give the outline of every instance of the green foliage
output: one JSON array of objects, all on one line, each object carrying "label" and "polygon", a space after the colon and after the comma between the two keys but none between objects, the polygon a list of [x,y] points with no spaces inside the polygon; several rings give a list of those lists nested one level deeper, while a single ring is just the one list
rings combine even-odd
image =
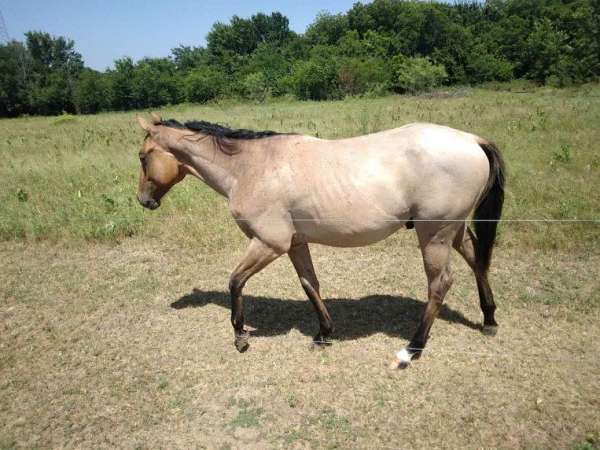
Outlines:
[{"label": "green foliage", "polygon": [[228,23],[215,23],[208,34],[206,47],[181,45],[172,49],[170,58],[147,58],[136,62],[127,57],[116,60],[113,68],[102,73],[84,69],[82,58],[74,49],[74,41],[40,32],[27,32],[25,44],[13,42],[0,46],[0,117],[27,114],[93,113],[111,109],[122,110],[153,107],[185,101],[205,102],[218,96],[243,97],[261,100],[267,97],[293,94],[302,99],[320,100],[367,93],[383,93],[390,89],[399,92],[414,92],[433,88],[441,83],[449,85],[503,82],[514,80],[530,80],[534,83],[562,87],[598,80],[600,76],[600,2],[593,0],[562,1],[558,0],[492,0],[484,2],[424,2],[397,0],[374,0],[366,3],[357,2],[344,14],[320,13],[301,36],[290,30],[288,18],[277,12],[255,14],[248,18],[233,16]]},{"label": "green foliage", "polygon": [[305,61],[298,61],[294,66],[289,81],[292,92],[300,99],[307,100],[321,100],[335,98],[339,97],[339,91],[337,83],[338,69],[335,61],[321,57],[316,57]]},{"label": "green foliage", "polygon": [[177,103],[183,99],[179,78],[175,72],[175,65],[172,60],[165,58],[158,58],[154,59],[144,59],[137,64],[133,72],[132,87],[132,94],[134,103],[138,108],[151,107]]},{"label": "green foliage", "polygon": [[133,77],[135,66],[132,59],[127,57],[114,61],[115,69],[107,72],[110,82],[113,100],[112,103],[112,108],[119,110],[125,110],[135,108],[135,102],[133,94]]},{"label": "green foliage", "polygon": [[193,47],[181,45],[172,49],[173,60],[178,71],[185,72],[203,65],[207,64],[208,60],[207,53],[205,49],[201,47]]},{"label": "green foliage", "polygon": [[207,37],[207,49],[212,55],[221,56],[231,53],[239,55],[249,55],[258,47],[260,43],[272,43],[278,45],[282,45],[293,35],[289,28],[289,20],[280,13],[275,12],[268,16],[262,13],[255,14],[249,19],[244,19],[234,15],[229,24],[218,23],[214,24]]},{"label": "green foliage", "polygon": [[75,108],[73,102],[73,88],[76,78],[83,68],[83,62],[80,54],[74,51],[74,42],[61,37],[53,37],[47,33],[37,32],[27,32],[26,37],[26,44],[29,57],[31,61],[30,68],[32,72],[26,83],[27,87],[29,108],[37,113],[46,114],[57,114],[63,111],[74,112]]},{"label": "green foliage", "polygon": [[527,77],[542,83],[551,76],[553,76],[563,79],[567,76],[566,71],[566,67],[569,57],[569,48],[566,43],[567,37],[565,32],[557,30],[548,18],[544,18],[535,22],[533,29],[525,41],[525,62],[529,68]]},{"label": "green foliage", "polygon": [[561,145],[560,150],[554,152],[552,157],[554,162],[565,163],[569,163],[572,159],[572,154],[571,147],[568,145],[565,144]]},{"label": "green foliage", "polygon": [[108,77],[98,72],[86,68],[80,75],[76,83],[73,95],[75,107],[78,113],[91,114],[111,108],[111,92]]},{"label": "green foliage", "polygon": [[431,90],[444,82],[447,78],[447,73],[443,66],[432,63],[430,59],[418,57],[412,58],[401,56],[397,56],[392,59],[392,74],[393,72],[392,86],[397,92],[404,93],[414,93]]},{"label": "green foliage", "polygon": [[268,84],[267,79],[263,72],[255,72],[246,76],[243,82],[243,88],[245,97],[257,101],[264,101],[270,94],[270,90]]},{"label": "green foliage", "polygon": [[317,16],[314,22],[306,29],[306,37],[311,44],[316,45],[322,44],[325,45],[335,45],[348,30],[348,19],[346,15],[342,14],[333,15],[327,12],[320,12]]},{"label": "green foliage", "polygon": [[191,102],[204,103],[215,98],[222,93],[225,83],[225,75],[218,70],[209,66],[205,66],[191,71],[184,79],[185,99]]},{"label": "green foliage", "polygon": [[253,52],[248,61],[247,66],[248,73],[262,73],[268,90],[273,95],[278,96],[286,93],[286,89],[284,85],[284,78],[289,75],[292,65],[289,56],[283,54],[282,50],[273,44],[264,43],[258,46],[256,50]]},{"label": "green foliage", "polygon": [[28,57],[26,48],[19,42],[14,41],[0,46],[0,117],[10,117],[19,115],[27,111],[26,78]]},{"label": "green foliage", "polygon": [[339,64],[338,77],[338,86],[342,93],[350,95],[364,94],[370,92],[385,92],[388,88],[390,81],[389,71],[385,62],[382,58],[343,58]]}]

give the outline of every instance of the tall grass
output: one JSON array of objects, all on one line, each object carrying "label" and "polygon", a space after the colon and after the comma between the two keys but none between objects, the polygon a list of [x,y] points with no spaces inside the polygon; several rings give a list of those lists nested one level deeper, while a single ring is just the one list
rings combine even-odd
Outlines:
[{"label": "tall grass", "polygon": [[[224,123],[237,127],[299,132],[326,138],[338,138],[369,133],[417,121],[440,123],[475,133],[495,141],[503,152],[509,172],[504,218],[509,219],[590,219],[600,217],[599,183],[600,169],[600,85],[590,85],[570,90],[539,89],[521,93],[475,89],[461,89],[424,96],[391,96],[376,99],[356,98],[332,102],[303,102],[283,100],[262,104],[223,103],[203,106],[183,105],[161,109],[162,116],[185,120],[194,118]],[[231,240],[242,239],[228,215],[225,201],[200,183],[190,179],[177,186],[156,212],[144,211],[135,200],[138,169],[137,153],[143,137],[132,113],[109,113],[93,116],[29,118],[0,120],[0,240],[46,240],[78,243],[86,240],[115,241],[136,235],[218,247]],[[591,247],[600,243],[600,225],[591,223],[506,222],[501,227],[502,244],[564,249]]]}]

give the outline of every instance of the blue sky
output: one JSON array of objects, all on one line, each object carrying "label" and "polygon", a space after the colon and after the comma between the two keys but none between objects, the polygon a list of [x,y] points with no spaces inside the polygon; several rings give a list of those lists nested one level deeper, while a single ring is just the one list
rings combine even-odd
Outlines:
[{"label": "blue sky", "polygon": [[246,17],[258,12],[279,11],[290,19],[290,28],[300,33],[313,21],[317,13],[324,10],[335,13],[348,11],[356,0],[273,0],[255,1],[233,0],[204,0],[200,1],[184,0],[103,0],[0,0],[0,6],[10,37],[17,40],[24,40],[23,32],[34,30],[40,30],[75,40],[76,50],[83,55],[86,66],[101,70],[111,66],[114,60],[123,56],[130,56],[137,60],[145,56],[156,57],[169,55],[170,49],[179,45],[204,45],[206,35],[215,21],[227,22],[232,15]]}]

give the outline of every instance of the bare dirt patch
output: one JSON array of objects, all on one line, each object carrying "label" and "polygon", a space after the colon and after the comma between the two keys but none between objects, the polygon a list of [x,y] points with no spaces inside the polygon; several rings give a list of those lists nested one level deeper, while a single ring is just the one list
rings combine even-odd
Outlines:
[{"label": "bare dirt patch", "polygon": [[567,448],[600,430],[600,357],[598,255],[497,252],[491,279],[497,296],[500,331],[494,339],[479,333],[480,315],[474,282],[464,263],[454,257],[455,281],[424,356],[406,371],[389,371],[386,366],[395,351],[407,343],[422,309],[426,291],[421,259],[410,233],[366,249],[343,250],[315,247],[313,253],[324,296],[337,326],[336,341],[329,349],[310,351],[309,344],[318,322],[287,259],[282,258],[251,280],[245,291],[248,324],[255,328],[249,352],[239,355],[233,345],[226,288],[228,275],[243,249],[210,254],[134,239],[115,246],[91,245],[76,249],[39,244],[0,244],[3,268],[0,274],[0,448],[64,447],[189,448],[423,448],[438,447]]}]

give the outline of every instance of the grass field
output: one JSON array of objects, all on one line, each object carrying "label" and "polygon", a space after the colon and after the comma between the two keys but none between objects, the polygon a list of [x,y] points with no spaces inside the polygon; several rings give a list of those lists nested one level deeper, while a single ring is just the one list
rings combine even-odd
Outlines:
[{"label": "grass field", "polygon": [[[402,232],[376,245],[357,249],[336,249],[314,246],[314,259],[323,292],[337,327],[334,345],[321,351],[308,348],[318,323],[287,258],[281,258],[251,280],[245,291],[248,323],[255,328],[249,352],[238,354],[233,345],[226,288],[229,274],[244,250],[245,239],[231,220],[224,200],[191,178],[176,187],[156,212],[144,211],[135,201],[139,148],[143,135],[132,112],[93,116],[25,118],[0,122],[0,448],[460,448],[598,448],[600,436],[600,224],[591,222],[503,222],[491,274],[501,328],[493,339],[479,333],[480,315],[474,279],[460,258],[454,257],[455,280],[424,356],[405,372],[386,368],[394,352],[406,344],[415,328],[426,297],[425,278],[414,232]],[[313,103],[283,101],[265,104],[186,105],[159,110],[165,118],[214,120],[238,127],[294,131],[332,138],[362,134],[421,120],[451,125],[493,139],[503,151],[509,172],[505,219],[597,219],[600,215],[600,85],[568,90],[541,89],[523,92],[462,89],[416,97],[393,97]]]}]

